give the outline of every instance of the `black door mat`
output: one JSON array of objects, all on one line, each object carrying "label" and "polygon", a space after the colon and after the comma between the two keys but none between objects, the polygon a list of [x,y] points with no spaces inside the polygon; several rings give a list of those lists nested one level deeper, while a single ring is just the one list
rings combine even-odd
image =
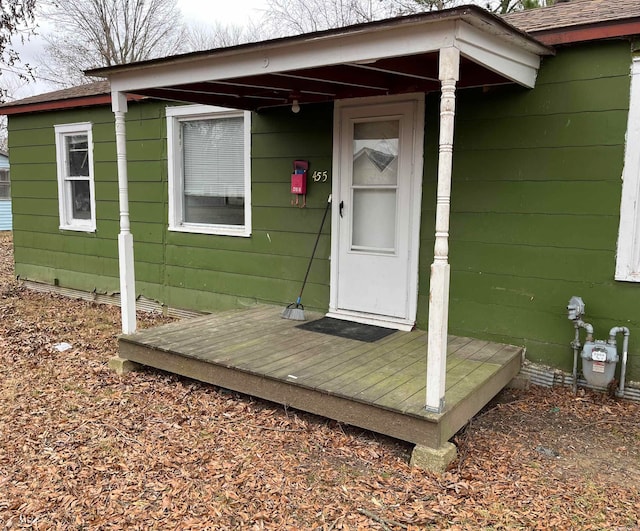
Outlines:
[{"label": "black door mat", "polygon": [[325,317],[317,320],[304,323],[296,326],[296,327],[304,330],[327,334],[360,341],[373,343],[396,332],[397,330],[337,319]]}]

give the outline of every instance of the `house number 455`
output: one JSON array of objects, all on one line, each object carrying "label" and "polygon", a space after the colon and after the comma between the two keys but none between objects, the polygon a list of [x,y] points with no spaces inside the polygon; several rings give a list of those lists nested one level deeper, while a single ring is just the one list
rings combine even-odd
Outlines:
[{"label": "house number 455", "polygon": [[314,171],[312,178],[315,182],[326,182],[328,179],[328,172],[329,171],[326,170],[322,171]]}]

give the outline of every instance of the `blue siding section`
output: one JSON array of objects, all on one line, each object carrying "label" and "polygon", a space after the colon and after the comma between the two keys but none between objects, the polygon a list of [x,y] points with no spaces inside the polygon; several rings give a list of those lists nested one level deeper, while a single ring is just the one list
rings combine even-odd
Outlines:
[{"label": "blue siding section", "polygon": [[[12,230],[12,221],[11,204],[11,200],[0,199],[0,231]],[[9,160],[8,156],[3,153],[0,153],[0,169],[9,169]]]},{"label": "blue siding section", "polygon": [[0,231],[12,230],[12,223],[11,204],[11,200],[0,200]]}]

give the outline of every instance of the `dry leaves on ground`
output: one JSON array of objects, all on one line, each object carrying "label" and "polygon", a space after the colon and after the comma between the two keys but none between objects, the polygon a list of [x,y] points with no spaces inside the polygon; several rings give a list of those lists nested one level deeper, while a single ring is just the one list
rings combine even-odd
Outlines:
[{"label": "dry leaves on ground", "polygon": [[[108,359],[116,354],[119,309],[28,291],[13,279],[10,235],[0,236],[0,527],[11,529],[365,529],[402,530],[435,529],[633,529],[639,525],[639,405],[587,392],[575,397],[565,390],[506,391],[456,437],[461,457],[440,477],[407,467],[408,444],[151,369],[119,377],[107,368]],[[140,315],[143,327],[167,321],[160,316]],[[73,348],[59,353],[54,345],[68,341]]]}]

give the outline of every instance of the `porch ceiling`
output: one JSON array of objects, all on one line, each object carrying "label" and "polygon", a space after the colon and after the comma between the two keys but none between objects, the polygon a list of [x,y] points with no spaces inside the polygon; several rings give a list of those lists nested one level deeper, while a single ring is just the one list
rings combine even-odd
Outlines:
[{"label": "porch ceiling", "polygon": [[459,87],[483,86],[515,82],[530,87],[534,85],[541,56],[552,54],[552,50],[480,8],[468,6],[443,11],[393,19],[339,29],[204,52],[200,52],[88,71],[88,75],[109,78],[113,92],[132,93],[161,99],[253,110],[290,104],[295,98],[300,104],[339,100],[349,98],[439,90],[438,53],[441,48],[457,47],[462,55]]}]

